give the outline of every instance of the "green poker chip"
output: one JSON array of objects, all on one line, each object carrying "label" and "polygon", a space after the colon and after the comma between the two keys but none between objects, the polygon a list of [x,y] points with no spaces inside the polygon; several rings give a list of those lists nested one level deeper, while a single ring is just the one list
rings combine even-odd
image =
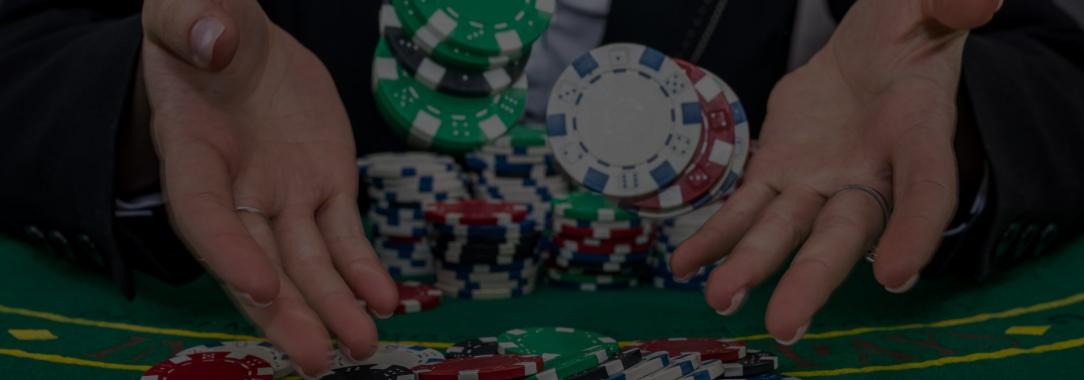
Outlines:
[{"label": "green poker chip", "polygon": [[526,76],[521,77],[512,87],[493,95],[478,97],[461,97],[442,93],[425,86],[413,78],[397,61],[385,42],[382,38],[376,49],[372,70],[373,74],[374,94],[378,108],[397,132],[406,137],[411,145],[451,153],[473,151],[505,133],[524,114],[527,95]]},{"label": "green poker chip", "polygon": [[545,130],[528,124],[521,123],[515,125],[503,136],[494,141],[494,145],[505,147],[522,148],[543,147],[547,147],[548,136]]},{"label": "green poker chip", "polygon": [[433,60],[448,65],[469,69],[482,70],[505,66],[513,60],[529,55],[529,44],[520,51],[509,54],[495,55],[481,54],[441,38],[427,22],[427,18],[413,6],[417,0],[390,0],[396,14],[401,21],[403,30],[415,44],[428,54]]},{"label": "green poker chip", "polygon": [[546,368],[551,368],[550,361],[563,355],[577,355],[596,347],[599,347],[611,355],[619,352],[618,343],[614,339],[595,332],[565,327],[532,327],[534,328],[516,329],[509,330],[496,337],[505,354],[532,355],[541,355],[547,363]]},{"label": "green poker chip", "polygon": [[508,1],[478,0],[409,0],[403,2],[412,10],[417,12],[416,19],[425,21],[419,29],[425,28],[431,31],[435,39],[481,55],[493,56],[518,54],[539,38],[548,26],[556,4],[556,0],[530,0]]},{"label": "green poker chip", "polygon": [[545,370],[534,375],[528,376],[523,380],[561,380],[568,379],[578,374],[596,367],[606,362],[614,355],[607,345],[599,345],[590,347],[579,352],[567,353],[553,358],[545,362]]},{"label": "green poker chip", "polygon": [[620,208],[613,202],[601,195],[593,192],[585,191],[579,191],[560,198],[555,198],[552,203],[553,211],[554,215],[572,219],[592,221],[624,221],[636,218],[634,214]]}]

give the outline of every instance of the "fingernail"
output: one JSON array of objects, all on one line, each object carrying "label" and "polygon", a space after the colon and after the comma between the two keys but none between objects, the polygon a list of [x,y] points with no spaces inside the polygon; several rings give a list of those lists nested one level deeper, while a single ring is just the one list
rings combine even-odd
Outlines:
[{"label": "fingernail", "polygon": [[235,291],[236,296],[244,303],[250,306],[257,308],[263,309],[269,307],[272,303],[272,301],[268,301],[263,303],[258,302],[250,295],[246,293],[240,292]]},{"label": "fingernail", "polygon": [[358,362],[364,360],[363,358],[358,358],[354,356],[348,346],[344,345],[340,345],[339,351],[340,350],[341,351],[341,355],[342,355],[351,361],[356,362]]},{"label": "fingernail", "polygon": [[737,312],[743,304],[745,298],[747,293],[747,289],[742,289],[733,295],[730,303],[726,310],[716,310],[717,314],[724,316],[730,316]]},{"label": "fingernail", "polygon": [[911,277],[906,282],[899,286],[894,288],[885,287],[886,290],[891,293],[898,294],[904,293],[910,290],[917,282],[919,278],[919,274],[916,274]]},{"label": "fingernail", "polygon": [[381,314],[375,310],[371,308],[368,309],[371,314],[375,316],[379,319],[384,320],[390,319],[394,314],[394,311],[393,313],[385,314]]},{"label": "fingernail", "polygon": [[333,374],[333,371],[327,370],[315,376],[309,375],[299,366],[294,366],[295,371],[298,375],[304,379],[309,380],[317,380],[326,376]]},{"label": "fingernail", "polygon": [[1004,0],[999,0],[997,5],[995,11],[999,11],[1003,5],[1004,4]]},{"label": "fingernail", "polygon": [[791,339],[784,341],[777,339],[776,340],[780,345],[789,346],[793,345],[797,342],[803,337],[807,330],[810,325],[806,324],[798,329],[795,334]]},{"label": "fingernail", "polygon": [[190,32],[190,42],[193,53],[193,59],[196,65],[203,67],[207,67],[210,63],[213,57],[215,44],[217,40],[221,35],[225,28],[224,24],[212,17],[206,17],[197,21],[193,26]]}]

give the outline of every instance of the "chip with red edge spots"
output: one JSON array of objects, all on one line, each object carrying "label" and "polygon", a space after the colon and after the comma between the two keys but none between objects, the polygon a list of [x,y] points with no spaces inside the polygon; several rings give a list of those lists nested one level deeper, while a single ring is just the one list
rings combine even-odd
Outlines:
[{"label": "chip with red edge spots", "polygon": [[702,360],[710,360],[715,359],[726,362],[736,361],[746,357],[746,346],[739,342],[714,338],[679,337],[644,341],[628,346],[637,348],[645,352],[666,352],[671,356],[676,356],[687,353],[700,353]]},{"label": "chip with red edge spots", "polygon": [[414,313],[434,308],[440,305],[443,294],[441,290],[429,285],[416,282],[402,282],[397,284],[399,299],[399,304],[394,313],[402,314]]},{"label": "chip with red edge spots", "polygon": [[509,380],[529,376],[537,373],[543,369],[543,360],[541,356],[529,355],[486,355],[457,359],[450,359],[442,362],[414,367],[414,371],[420,380],[456,380],[468,378],[480,380]]},{"label": "chip with red edge spots", "polygon": [[643,197],[623,201],[623,205],[634,206],[642,216],[655,217],[672,217],[692,211],[697,200],[701,198],[724,180],[728,172],[731,155],[735,148],[735,126],[731,106],[723,90],[705,70],[691,63],[678,59],[674,61],[682,68],[696,89],[702,112],[704,112],[702,137],[693,160],[678,179],[664,188]]},{"label": "chip with red edge spots", "polygon": [[440,224],[455,225],[506,225],[521,222],[528,216],[530,208],[523,204],[495,200],[471,199],[469,200],[461,200],[438,202],[426,207],[424,214],[426,220]]},{"label": "chip with red edge spots", "polygon": [[203,352],[177,356],[157,364],[144,373],[140,380],[195,380],[218,379],[255,380],[272,380],[274,376],[274,370],[270,364],[259,357],[241,352]]}]

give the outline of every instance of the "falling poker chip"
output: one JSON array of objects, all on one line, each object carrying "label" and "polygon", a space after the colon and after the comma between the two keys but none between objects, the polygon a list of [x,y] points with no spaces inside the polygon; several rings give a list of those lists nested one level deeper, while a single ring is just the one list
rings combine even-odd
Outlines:
[{"label": "falling poker chip", "polygon": [[321,380],[413,380],[416,378],[415,374],[411,369],[397,365],[369,364],[361,364],[333,369],[331,374],[321,377]]},{"label": "falling poker chip", "polygon": [[501,353],[498,342],[496,337],[482,337],[471,339],[455,343],[447,348],[444,355],[449,359],[461,358],[488,355],[495,355]]}]

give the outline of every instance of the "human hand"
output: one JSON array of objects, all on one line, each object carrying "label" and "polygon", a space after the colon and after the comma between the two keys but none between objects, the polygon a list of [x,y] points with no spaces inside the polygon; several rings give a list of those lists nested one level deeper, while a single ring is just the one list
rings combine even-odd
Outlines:
[{"label": "human hand", "polygon": [[[751,161],[743,184],[718,213],[676,251],[671,263],[676,276],[689,276],[701,266],[727,257],[711,274],[704,294],[709,305],[723,315],[731,315],[740,307],[749,289],[772,275],[796,250],[795,257],[779,282],[768,305],[765,321],[768,330],[781,344],[792,344],[802,337],[811,320],[864,254],[876,246],[875,276],[889,292],[903,292],[911,288],[934,253],[957,205],[957,178],[953,140],[956,122],[956,95],[966,30],[985,24],[1001,4],[999,0],[861,0],[852,7],[827,44],[809,63],[783,78],[772,92],[756,155]],[[855,189],[839,191],[849,185],[861,185],[881,194],[893,210],[888,221],[873,193]]]},{"label": "human hand", "polygon": [[161,162],[163,187],[175,229],[206,267],[225,284],[240,308],[269,339],[286,352],[305,373],[316,374],[326,369],[332,354],[328,330],[335,335],[346,354],[361,359],[376,351],[377,337],[375,323],[355,299],[364,299],[374,314],[391,316],[398,302],[397,290],[364,236],[356,201],[357,184],[356,157],[350,125],[331,77],[319,59],[270,21],[255,0],[157,0],[144,2],[143,21],[145,35],[141,60],[152,114],[152,135]]}]

